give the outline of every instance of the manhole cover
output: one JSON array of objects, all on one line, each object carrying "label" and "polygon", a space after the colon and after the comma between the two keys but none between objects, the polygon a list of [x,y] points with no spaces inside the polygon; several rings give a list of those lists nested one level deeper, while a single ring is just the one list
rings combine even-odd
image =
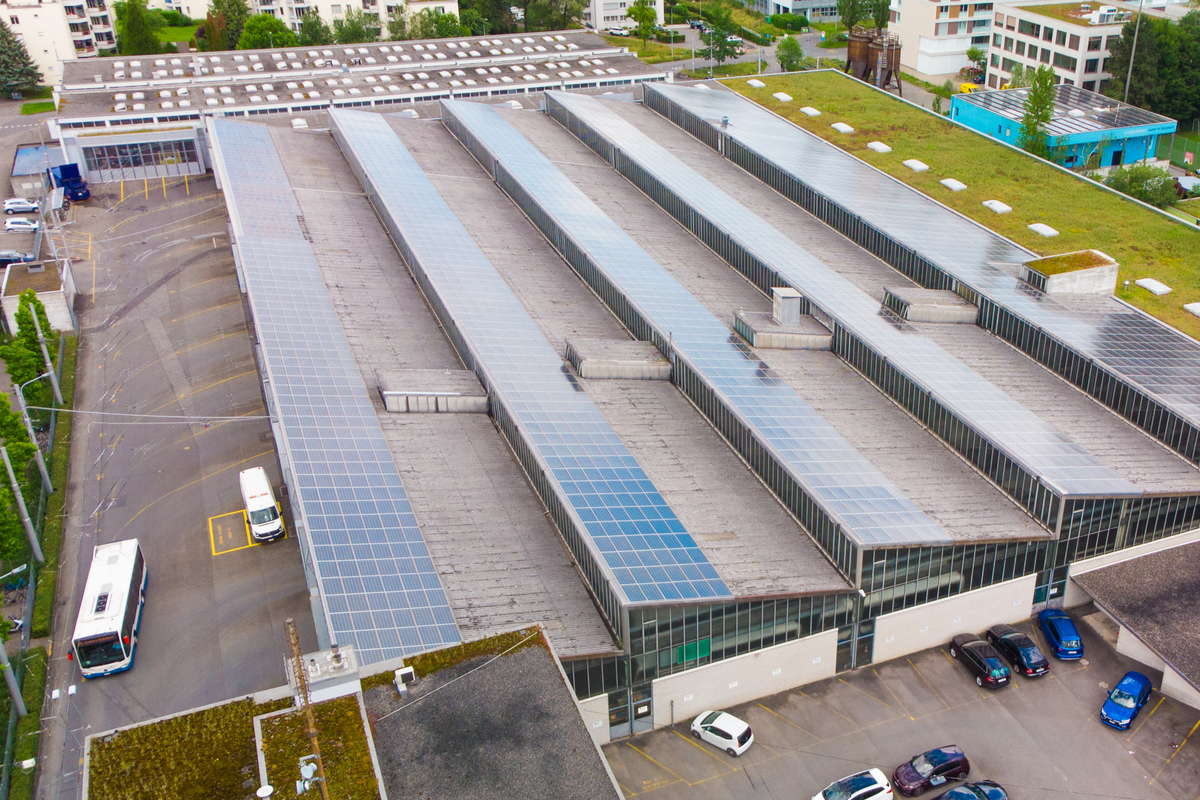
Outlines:
[{"label": "manhole cover", "polygon": [[1080,659],[1080,664],[1083,666],[1089,666],[1089,660],[1085,658],[1086,659]]},{"label": "manhole cover", "polygon": [[1109,683],[1104,681],[1102,681],[1098,684],[1100,688],[1104,690],[1108,690],[1110,687]]}]

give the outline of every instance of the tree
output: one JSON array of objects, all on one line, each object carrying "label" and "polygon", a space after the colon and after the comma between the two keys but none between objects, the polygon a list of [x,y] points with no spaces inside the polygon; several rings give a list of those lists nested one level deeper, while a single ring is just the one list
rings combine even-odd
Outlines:
[{"label": "tree", "polygon": [[982,70],[987,56],[987,51],[981,48],[972,46],[966,52],[966,56],[969,62],[973,64],[976,69]]},{"label": "tree", "polygon": [[355,8],[349,8],[341,19],[335,20],[333,28],[336,41],[341,44],[347,44],[371,42],[378,40],[380,27],[377,15]]},{"label": "tree", "polygon": [[209,10],[205,23],[197,32],[197,36],[199,48],[208,51],[219,51],[228,49],[228,35],[224,15],[219,12],[215,15]]},{"label": "tree", "polygon": [[475,35],[479,36],[486,35],[488,31],[488,21],[482,16],[480,12],[472,8],[467,8],[461,11],[460,18],[461,23],[468,31],[467,35]]},{"label": "tree", "polygon": [[[14,385],[29,383],[45,372],[45,365],[33,320],[33,314],[37,313],[40,326],[47,340],[48,351],[53,355],[57,353],[57,332],[52,330],[43,305],[31,288],[21,293],[16,314],[17,333],[8,343],[0,347],[0,359],[4,359],[6,371]],[[44,380],[30,384],[23,392],[29,406],[49,406],[53,398],[52,390]],[[42,417],[44,413],[30,412],[35,419]]]},{"label": "tree", "polygon": [[310,10],[302,16],[297,37],[297,43],[301,46],[321,46],[333,44],[334,38],[332,30],[315,10]]},{"label": "tree", "polygon": [[296,36],[284,22],[270,13],[260,13],[249,18],[243,27],[242,34],[237,43],[237,49],[264,49],[280,47],[291,47],[296,45]]},{"label": "tree", "polygon": [[1048,126],[1052,119],[1056,99],[1055,74],[1052,68],[1047,65],[1042,65],[1032,72],[1032,81],[1025,102],[1022,120],[1017,140],[1018,146],[1037,157],[1048,158],[1052,155],[1048,134]]},{"label": "tree", "polygon": [[525,22],[525,30],[557,30],[578,27],[584,5],[582,0],[534,0],[527,5]]},{"label": "tree", "polygon": [[229,49],[239,41],[246,21],[250,15],[250,10],[245,0],[212,0],[210,10],[214,16],[223,16],[225,27],[225,37],[226,47],[210,47],[210,49]]},{"label": "tree", "polygon": [[453,14],[440,13],[435,8],[434,15],[434,20],[435,34],[436,38],[451,38],[470,35],[470,31],[460,23],[457,17]]},{"label": "tree", "polygon": [[657,13],[655,8],[649,0],[635,0],[635,2],[627,8],[626,17],[636,22],[636,36],[646,43],[653,34],[657,20]]},{"label": "tree", "polygon": [[1160,208],[1165,208],[1174,204],[1178,199],[1174,179],[1167,170],[1147,165],[1133,165],[1112,170],[1104,182],[1108,186],[1129,196]]},{"label": "tree", "polygon": [[1031,86],[1036,72],[1034,68],[1027,68],[1020,64],[1014,64],[1011,71],[1011,76],[1007,82],[1011,88],[1027,88]]},{"label": "tree", "polygon": [[119,50],[122,55],[143,55],[156,54],[162,51],[162,45],[154,34],[146,18],[145,0],[127,0],[118,14]]},{"label": "tree", "polygon": [[41,82],[43,76],[32,61],[23,43],[18,40],[6,23],[0,20],[0,87],[6,95],[16,91],[31,90]]},{"label": "tree", "polygon": [[804,56],[802,48],[797,39],[791,36],[783,36],[776,45],[775,56],[783,72],[793,72],[798,70],[803,61]]},{"label": "tree", "polygon": [[515,31],[515,22],[511,9],[511,0],[462,0],[459,4],[460,14],[465,25],[472,26],[467,21],[467,10],[473,11],[478,13],[486,23],[486,27],[478,35],[510,33]]},{"label": "tree", "polygon": [[400,4],[394,7],[388,18],[386,25],[388,41],[397,41],[410,38],[410,29],[409,27],[410,19],[407,13],[405,4]]},{"label": "tree", "polygon": [[698,52],[702,57],[713,60],[719,65],[737,54],[740,48],[740,42],[729,40],[734,34],[735,27],[729,7],[718,5],[710,12],[709,21],[712,30],[701,34],[701,38],[706,46]]},{"label": "tree", "polygon": [[867,11],[866,0],[837,0],[836,7],[842,24],[848,29],[852,28],[867,16]]},{"label": "tree", "polygon": [[890,8],[890,0],[869,0],[869,12],[876,29],[880,31],[886,31],[890,20],[891,11]]},{"label": "tree", "polygon": [[936,86],[931,90],[934,96],[931,106],[931,110],[935,113],[939,114],[943,114],[942,105],[943,101],[950,99],[954,92],[953,83],[951,79],[947,79],[943,84]]}]

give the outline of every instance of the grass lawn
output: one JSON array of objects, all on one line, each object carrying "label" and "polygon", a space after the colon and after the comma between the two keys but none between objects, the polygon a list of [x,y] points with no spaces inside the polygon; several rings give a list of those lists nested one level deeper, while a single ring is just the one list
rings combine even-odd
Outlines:
[{"label": "grass lawn", "polygon": [[655,64],[688,59],[692,58],[692,50],[683,45],[675,46],[652,40],[645,43],[640,39],[635,37],[625,37],[603,36],[605,40],[616,46],[627,47],[630,52],[648,64]]},{"label": "grass lawn", "polygon": [[154,33],[161,43],[188,42],[195,36],[195,32],[198,26],[199,25],[179,26],[169,26],[161,28]]},{"label": "grass lawn", "polygon": [[21,115],[29,115],[55,111],[56,107],[54,101],[35,101],[23,103],[21,107]]},{"label": "grass lawn", "polygon": [[[718,65],[713,67],[713,76],[718,77],[731,77],[753,75],[757,75],[759,71],[759,63],[755,61]],[[680,71],[680,77],[686,79],[705,79],[709,77],[709,70],[706,66],[695,70],[684,70]],[[765,58],[763,64],[764,69],[769,68],[770,64]]]},{"label": "grass lawn", "polygon": [[[25,655],[25,672],[22,680],[21,691],[28,714],[18,720],[16,731],[16,744],[14,754],[14,764],[37,756],[40,742],[41,712],[45,691],[47,653],[44,647],[30,649]],[[8,800],[33,800],[35,772],[18,769],[13,769]],[[0,690],[6,697],[5,712],[2,719],[6,724],[8,719],[7,698],[7,688],[0,681]]]},{"label": "grass lawn", "polygon": [[[377,800],[380,795],[363,726],[363,721],[356,696],[352,695],[313,705],[313,713],[330,798],[353,798],[357,800]],[[291,787],[299,776],[298,766],[299,758],[314,752],[306,734],[306,717],[302,710],[297,710],[261,721],[268,782],[277,787]]]},{"label": "grass lawn", "polygon": [[1033,260],[1028,264],[1043,275],[1049,276],[1109,265],[1109,261],[1094,251],[1082,251],[1075,253],[1067,253]]},{"label": "grass lawn", "polygon": [[[1086,26],[1090,23],[1080,13],[1081,4],[1080,2],[1047,5],[1019,6],[1024,10],[1057,20],[1074,24]],[[1074,12],[1073,16],[1070,12]]]},{"label": "grass lawn", "polygon": [[[728,86],[823,138],[829,138],[831,123],[842,120],[855,128],[853,135],[838,135],[835,144],[870,164],[1042,256],[1092,249],[1102,251],[1121,264],[1116,295],[1195,338],[1200,338],[1200,320],[1184,311],[1183,304],[1200,301],[1200,233],[1079,177],[1064,172],[839,73],[826,71],[782,76],[761,76],[767,87],[755,90],[739,79]],[[1172,293],[1155,297],[1132,282],[1150,276],[1175,289]],[[980,204],[995,198],[1015,208],[1012,213],[998,216]],[[1038,221],[1059,230],[1059,236],[1049,240],[1027,228]],[[931,166],[927,172],[915,173],[902,165],[903,160],[916,158]],[[938,182],[949,177],[966,183],[968,189],[952,193]],[[881,140],[894,149],[883,155],[866,148],[867,142]],[[798,111],[807,104],[822,110],[822,116],[810,118]],[[782,104],[771,96],[780,90],[794,96],[795,102]],[[1121,285],[1125,279],[1132,281],[1129,290]]]}]

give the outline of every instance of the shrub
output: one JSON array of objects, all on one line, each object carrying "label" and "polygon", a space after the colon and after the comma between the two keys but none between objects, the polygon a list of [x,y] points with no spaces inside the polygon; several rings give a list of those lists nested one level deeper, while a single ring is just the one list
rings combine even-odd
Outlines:
[{"label": "shrub", "polygon": [[770,19],[771,24],[783,29],[793,31],[799,31],[810,26],[806,16],[789,13],[773,14]]}]

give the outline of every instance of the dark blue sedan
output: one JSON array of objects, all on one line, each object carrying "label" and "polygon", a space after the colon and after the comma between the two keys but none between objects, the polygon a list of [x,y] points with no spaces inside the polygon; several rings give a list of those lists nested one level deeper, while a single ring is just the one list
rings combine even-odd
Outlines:
[{"label": "dark blue sedan", "polygon": [[1152,691],[1151,681],[1147,676],[1135,671],[1129,671],[1121,680],[1109,695],[1102,707],[1100,715],[1102,722],[1112,727],[1122,730],[1128,729],[1138,713],[1148,700]]},{"label": "dark blue sedan", "polygon": [[1079,660],[1084,654],[1083,643],[1073,622],[1066,613],[1058,609],[1047,609],[1040,612],[1038,616],[1039,624],[1054,656],[1062,660]]},{"label": "dark blue sedan", "polygon": [[973,783],[966,783],[951,789],[932,800],[1009,800],[1006,792],[999,784],[992,781],[981,781]]}]

